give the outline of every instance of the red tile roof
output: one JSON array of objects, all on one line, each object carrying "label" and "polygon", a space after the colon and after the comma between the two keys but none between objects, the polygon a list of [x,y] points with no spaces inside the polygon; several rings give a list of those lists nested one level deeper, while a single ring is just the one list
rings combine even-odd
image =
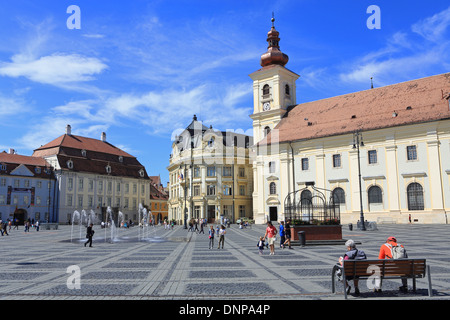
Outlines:
[{"label": "red tile roof", "polygon": [[0,163],[22,164],[26,165],[39,166],[45,167],[46,166],[50,167],[49,163],[44,159],[30,156],[27,156],[15,154],[11,154],[4,151],[0,153]]},{"label": "red tile roof", "polygon": [[[106,175],[148,179],[148,176],[144,166],[133,156],[105,141],[74,135],[65,134],[33,151],[33,157],[44,157],[52,155],[56,155],[61,168],[65,170],[70,170],[76,172],[86,172]],[[72,161],[73,167],[69,168],[67,164],[68,160]],[[109,165],[112,170],[108,173],[105,168]],[[145,170],[142,177],[139,170]],[[87,152],[85,154],[81,153],[83,149]]]},{"label": "red tile roof", "polygon": [[[408,125],[439,120],[450,119],[449,97],[450,89],[450,73],[443,74],[396,84],[315,101],[300,104],[288,109],[285,115],[275,128],[279,134],[279,142],[284,142],[313,139],[317,138],[351,133],[358,130],[363,131],[373,130],[404,125]],[[258,144],[264,145],[271,142],[271,133]]]},{"label": "red tile roof", "polygon": [[[112,154],[119,156],[128,157],[133,157],[133,156],[120,149],[105,141],[80,136],[64,134],[43,146],[34,150],[34,156],[39,156],[42,154],[46,154],[49,149],[59,148],[63,147],[75,149],[91,151],[95,151],[103,153]],[[51,154],[55,154],[53,150]]]}]

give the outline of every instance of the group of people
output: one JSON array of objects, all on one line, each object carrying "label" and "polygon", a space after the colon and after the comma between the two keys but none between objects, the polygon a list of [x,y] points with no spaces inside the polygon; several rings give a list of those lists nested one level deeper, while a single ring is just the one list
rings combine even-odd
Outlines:
[{"label": "group of people", "polygon": [[[378,259],[389,259],[406,258],[408,257],[404,246],[398,243],[396,237],[390,236],[386,241],[380,248],[379,252]],[[356,248],[355,240],[349,239],[345,244],[347,251],[343,256],[339,258],[338,263],[343,266],[343,260],[355,260],[368,259],[364,251]],[[354,286],[354,296],[360,296],[359,285],[359,280],[356,276],[355,278],[347,278],[346,281],[353,280]],[[400,280],[402,281],[402,286],[398,288],[400,292],[407,293],[407,279],[408,278],[404,277]],[[374,291],[377,293],[381,292],[381,281],[375,281],[374,286]],[[347,284],[347,294],[351,294],[351,286]],[[340,277],[339,273],[337,277]]]},{"label": "group of people", "polygon": [[[12,226],[12,221],[9,219],[6,220],[8,221],[4,221],[0,220],[0,232],[2,236],[7,235],[9,235],[8,230],[10,233]],[[24,232],[29,232],[31,228],[33,228],[37,231],[39,231],[40,224],[39,220],[36,221],[28,219],[24,222]],[[14,229],[18,230],[19,222],[16,218],[14,224]]]},{"label": "group of people", "polygon": [[[270,255],[275,255],[275,245],[276,237],[278,232],[276,228],[272,223],[273,222],[268,221],[266,231],[264,236],[261,236],[256,246],[259,248],[259,254],[262,255],[265,246],[270,248]],[[290,221],[287,221],[286,224],[281,220],[279,229],[280,243],[280,248],[284,249],[287,244],[289,249],[293,249],[291,246],[291,238],[290,225]],[[266,238],[268,243],[265,243]]]},{"label": "group of people", "polygon": [[223,250],[224,249],[224,245],[225,239],[226,229],[224,225],[220,225],[220,228],[217,224],[216,230],[215,230],[213,225],[211,225],[209,231],[208,230],[209,244],[209,249],[213,249],[214,248],[214,244],[215,234],[217,234],[219,238],[218,242],[218,246],[217,249],[220,249],[221,246]]}]

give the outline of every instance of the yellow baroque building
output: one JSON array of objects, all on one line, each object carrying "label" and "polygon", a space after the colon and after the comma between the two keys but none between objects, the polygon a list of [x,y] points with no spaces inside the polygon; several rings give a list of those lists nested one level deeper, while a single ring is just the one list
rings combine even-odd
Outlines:
[{"label": "yellow baroque building", "polygon": [[330,191],[330,195],[339,206],[341,223],[355,223],[361,219],[381,223],[447,223],[450,209],[450,73],[443,74],[321,100],[297,104],[295,94],[298,75],[285,67],[289,59],[279,48],[279,34],[273,25],[267,36],[268,51],[261,56],[261,69],[249,75],[253,79],[254,111],[252,115],[255,142],[253,208],[253,215],[256,223],[263,223],[268,220],[279,221],[285,219],[285,199],[294,192],[300,192],[299,199],[313,196],[314,190],[310,185]]},{"label": "yellow baroque building", "polygon": [[216,130],[211,127],[204,126],[194,114],[192,123],[173,141],[168,169],[169,173],[168,200],[169,220],[173,220],[180,225],[192,219],[206,219],[210,223],[222,223],[226,218],[233,224],[239,217],[252,217],[252,197],[253,183],[251,153],[252,137],[238,132]]}]

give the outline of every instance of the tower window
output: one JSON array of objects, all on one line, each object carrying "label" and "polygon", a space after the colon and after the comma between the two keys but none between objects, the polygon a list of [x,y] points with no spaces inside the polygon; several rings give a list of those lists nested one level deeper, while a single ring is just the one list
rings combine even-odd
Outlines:
[{"label": "tower window", "polygon": [[288,84],[286,84],[285,87],[285,93],[286,95],[290,95],[290,88]]},{"label": "tower window", "polygon": [[269,95],[270,93],[270,88],[268,84],[267,84],[263,86],[263,96]]}]

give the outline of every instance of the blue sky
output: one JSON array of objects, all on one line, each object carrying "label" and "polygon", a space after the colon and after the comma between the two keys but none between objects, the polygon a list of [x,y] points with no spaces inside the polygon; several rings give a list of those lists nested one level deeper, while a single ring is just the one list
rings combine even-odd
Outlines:
[{"label": "blue sky", "polygon": [[[33,150],[63,134],[67,123],[71,125],[73,134],[97,138],[105,131],[109,142],[136,156],[151,175],[160,175],[165,185],[168,179],[167,168],[173,136],[189,124],[194,113],[205,125],[224,130],[242,130],[251,134],[252,124],[249,116],[253,111],[252,83],[248,75],[260,68],[259,58],[267,49],[266,36],[271,26],[271,15],[275,12],[275,27],[280,33],[280,48],[290,57],[286,67],[300,75],[297,85],[297,99],[298,103],[369,89],[371,76],[377,87],[450,71],[450,4],[448,0],[419,1],[352,0],[336,1],[299,0],[187,1],[142,1],[59,0],[47,1],[1,0],[0,8],[0,151],[15,148],[19,154],[31,155]],[[377,5],[381,11],[381,29],[369,29],[366,23],[371,15],[366,9],[371,5]],[[76,5],[81,9],[80,29],[68,29],[66,21],[71,16],[66,9],[71,5]]]}]

